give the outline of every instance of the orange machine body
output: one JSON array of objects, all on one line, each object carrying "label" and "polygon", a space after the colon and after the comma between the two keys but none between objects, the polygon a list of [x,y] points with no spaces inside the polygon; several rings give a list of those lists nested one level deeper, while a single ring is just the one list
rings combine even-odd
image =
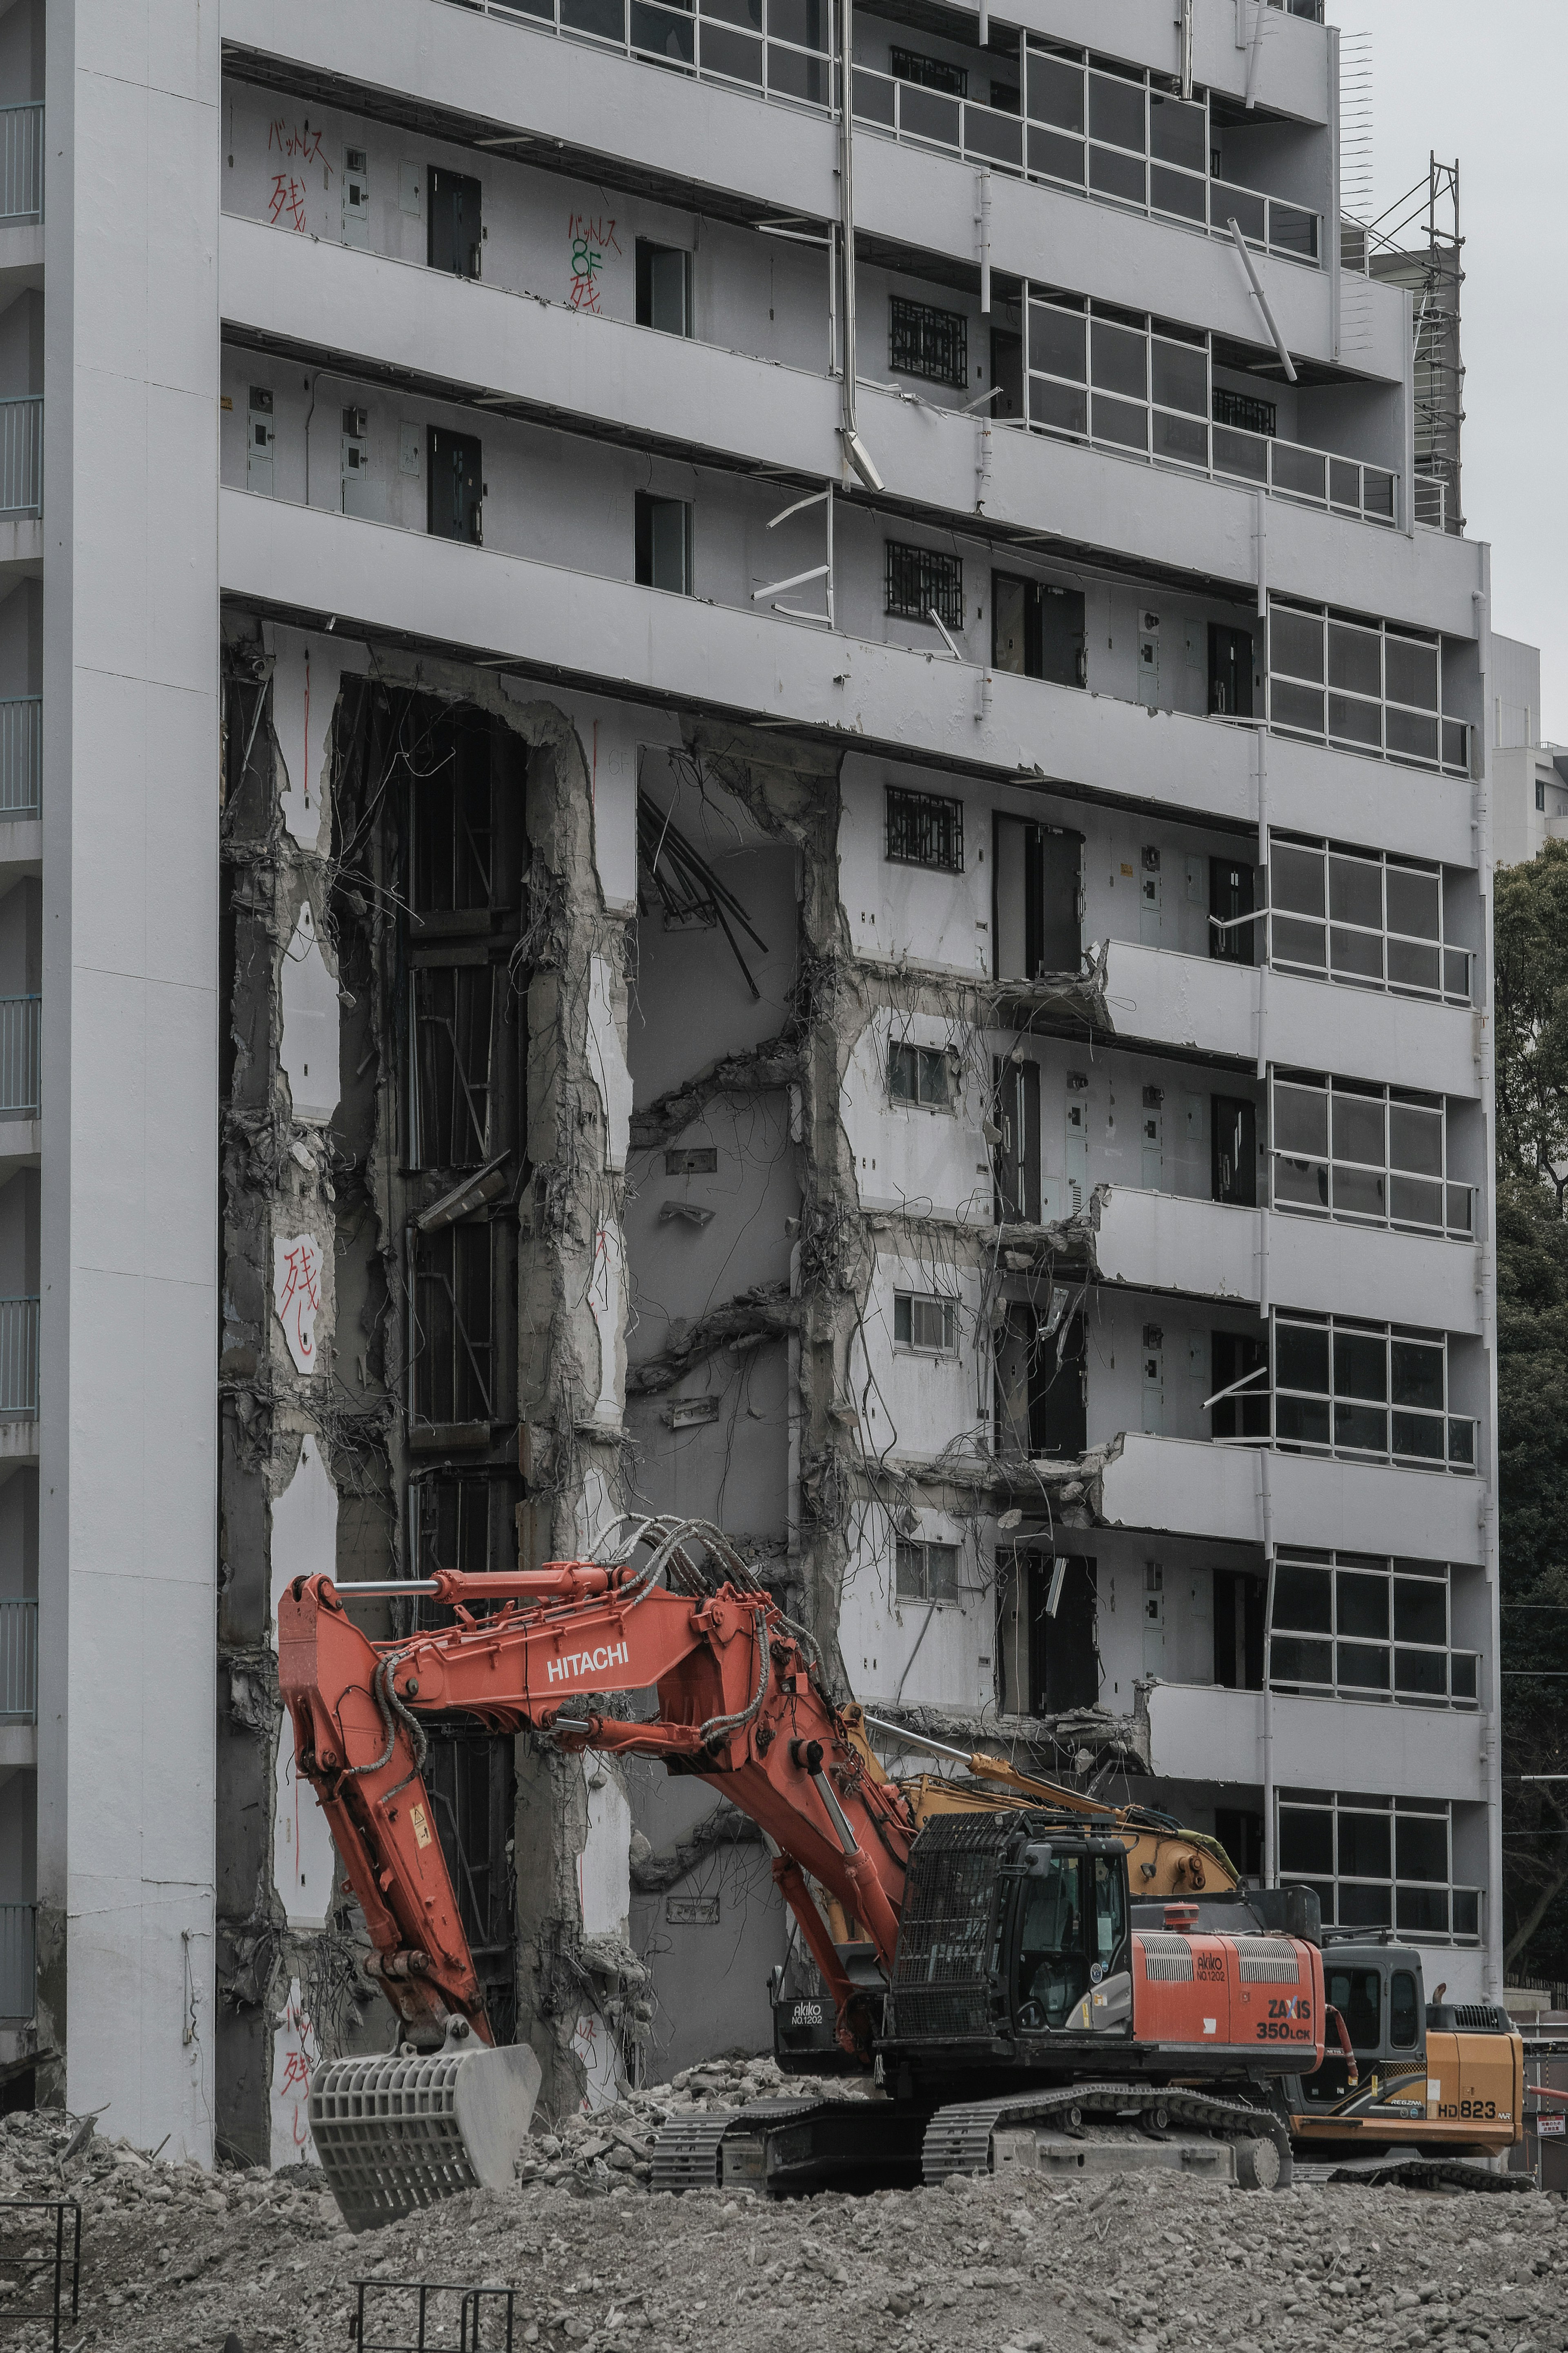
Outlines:
[{"label": "orange machine body", "polygon": [[1325,2016],[1321,1953],[1309,1942],[1282,1936],[1237,1936],[1168,1929],[1132,1936],[1132,2031],[1135,2042],[1161,2046],[1177,2066],[1184,2052],[1211,2064],[1215,2051],[1226,2051],[1278,2067],[1281,2050],[1289,2051],[1293,2073],[1310,2073],[1322,2061]]}]

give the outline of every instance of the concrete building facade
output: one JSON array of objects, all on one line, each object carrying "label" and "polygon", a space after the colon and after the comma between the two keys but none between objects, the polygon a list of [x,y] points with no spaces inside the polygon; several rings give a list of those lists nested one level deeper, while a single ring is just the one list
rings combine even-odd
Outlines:
[{"label": "concrete building facade", "polygon": [[[278,1717],[273,1605],[301,1571],[371,1579],[560,1556],[637,1505],[719,1520],[885,1723],[994,1743],[1217,1832],[1245,1871],[1311,1881],[1328,1918],[1418,1937],[1456,2000],[1500,1983],[1487,550],[1416,515],[1409,293],[1342,262],[1336,38],[1307,2],[1017,0],[1013,10],[761,0],[696,12],[650,0],[159,0],[137,12],[11,0],[0,55],[21,196],[0,231],[16,501],[0,522],[5,1098],[0,1608],[37,1676],[0,1730],[0,1895],[12,1947],[9,2077],[151,2143],[284,2164],[309,2151],[303,2089],[319,2057],[385,2041],[353,1913]],[[595,2100],[626,2073],[767,2039],[764,1975],[787,1949],[763,1847],[697,1783],[445,1727],[431,1790],[497,2020],[539,2051],[552,2101]],[[360,1605],[370,1630],[408,1628],[414,1602]]]},{"label": "concrete building facade", "polygon": [[1538,648],[1495,634],[1491,713],[1494,861],[1500,866],[1512,865],[1534,859],[1548,839],[1568,838],[1568,747],[1545,739],[1542,712],[1541,656]]}]

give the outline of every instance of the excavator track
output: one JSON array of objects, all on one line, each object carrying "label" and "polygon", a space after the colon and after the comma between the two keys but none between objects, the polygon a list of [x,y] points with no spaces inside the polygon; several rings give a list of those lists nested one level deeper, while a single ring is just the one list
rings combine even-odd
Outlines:
[{"label": "excavator track", "polygon": [[1219,2140],[1269,2143],[1278,2158],[1278,2171],[1266,2161],[1253,2186],[1289,2187],[1293,2158],[1285,2123],[1263,2108],[1200,2092],[1105,2082],[953,2105],[939,2109],[927,2126],[922,2155],[922,2176],[926,2184],[938,2184],[953,2175],[984,2175],[994,2170],[993,2140],[998,2130],[1043,2125],[1077,2132],[1088,2117],[1108,2118],[1140,2134],[1185,2125]]},{"label": "excavator track", "polygon": [[1363,2184],[1381,2187],[1394,2186],[1431,2189],[1453,2189],[1469,2191],[1510,2193],[1535,2190],[1536,2184],[1531,2174],[1497,2171],[1483,2164],[1461,2158],[1404,2156],[1391,2150],[1384,2161],[1300,2166],[1298,2178],[1321,2179],[1333,2185]]},{"label": "excavator track", "polygon": [[650,2189],[678,2192],[732,2186],[752,2187],[774,2195],[798,2194],[826,2186],[854,2189],[919,2186],[927,2112],[903,2109],[879,2099],[805,2099],[752,2103],[736,2111],[711,2112],[674,2119],[661,2129],[655,2143]]}]

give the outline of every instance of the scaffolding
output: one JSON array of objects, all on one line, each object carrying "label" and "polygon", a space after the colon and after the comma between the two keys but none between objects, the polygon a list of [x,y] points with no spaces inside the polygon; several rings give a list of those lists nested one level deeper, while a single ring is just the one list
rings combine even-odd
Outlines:
[{"label": "scaffolding", "polygon": [[[1458,534],[1464,530],[1461,491],[1461,430],[1464,417],[1460,316],[1463,278],[1458,164],[1442,164],[1431,153],[1427,175],[1373,222],[1363,224],[1344,216],[1342,236],[1342,268],[1411,290],[1415,310],[1414,418],[1415,520]],[[1414,229],[1420,242],[1405,243]]]}]

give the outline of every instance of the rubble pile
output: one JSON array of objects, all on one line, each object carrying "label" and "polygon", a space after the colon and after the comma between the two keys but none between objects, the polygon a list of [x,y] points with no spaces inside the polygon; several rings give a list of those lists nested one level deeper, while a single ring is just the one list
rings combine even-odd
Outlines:
[{"label": "rubble pile", "polygon": [[[515,2342],[554,2353],[773,2353],[781,2343],[831,2344],[838,2353],[1152,2353],[1195,2345],[1237,2353],[1335,2353],[1346,2344],[1375,2353],[1557,2353],[1568,2339],[1568,2239],[1561,2202],[1547,2197],[1307,2186],[1270,2197],[1161,2174],[1125,2175],[1062,2188],[1033,2175],[912,2191],[771,2202],[748,2192],[647,2196],[636,2168],[610,2160],[646,2132],[655,2108],[763,2086],[771,2070],[711,2066],[559,2133],[536,2136],[530,2179],[505,2192],[473,2192],[384,2230],[351,2236],[314,2173],[201,2172],[92,2138],[69,2159],[70,2118],[25,2116],[0,2124],[0,2198],[57,2196],[61,2184],[83,2204],[81,2312],[61,2340],[81,2353],[347,2353],[358,2279],[373,2281],[364,2344],[415,2342],[417,2307],[393,2283],[504,2284],[515,2290]],[[426,2343],[458,2346],[458,2298],[431,2303]],[[483,2347],[505,2343],[502,2307],[481,2310]],[[5,2334],[24,2352],[47,2337],[26,2327]],[[0,2213],[0,2238],[14,2238],[15,2210]]]}]

